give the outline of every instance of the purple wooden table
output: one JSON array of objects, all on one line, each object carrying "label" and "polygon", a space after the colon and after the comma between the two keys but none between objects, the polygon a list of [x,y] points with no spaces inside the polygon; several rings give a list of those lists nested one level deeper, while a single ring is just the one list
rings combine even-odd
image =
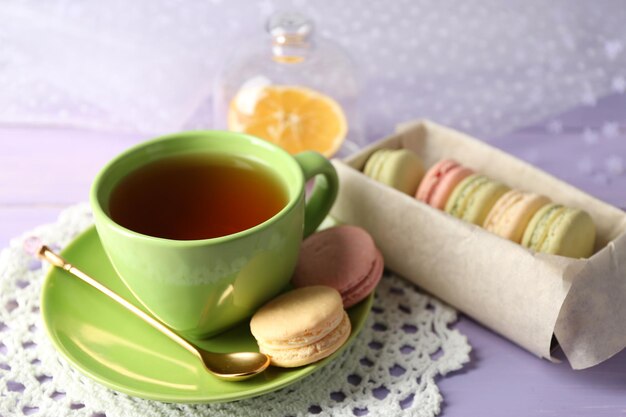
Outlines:
[{"label": "purple wooden table", "polygon": [[[585,371],[572,371],[567,363],[553,364],[535,357],[462,315],[457,325],[458,329],[468,337],[473,347],[472,360],[463,370],[438,381],[444,398],[442,416],[607,416],[626,415],[626,351],[598,366]],[[0,246],[5,247],[10,239],[42,223],[53,222],[60,211],[69,205],[87,200],[90,182],[102,165],[113,156],[129,146],[147,138],[134,135],[89,132],[81,130],[16,127],[0,127]],[[533,163],[543,169],[614,205],[626,208],[626,96],[622,94],[601,99],[596,106],[580,108],[501,138],[489,139],[492,144]]]}]

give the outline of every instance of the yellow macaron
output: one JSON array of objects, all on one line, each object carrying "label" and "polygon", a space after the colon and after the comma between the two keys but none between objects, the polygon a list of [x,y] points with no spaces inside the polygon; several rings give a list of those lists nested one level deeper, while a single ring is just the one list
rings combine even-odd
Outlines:
[{"label": "yellow macaron", "polygon": [[477,225],[482,226],[488,214],[498,199],[509,190],[509,187],[499,182],[479,174],[474,174],[467,177],[456,186],[448,199],[445,207],[445,211],[453,216]]},{"label": "yellow macaron", "polygon": [[347,340],[351,332],[351,322],[343,307],[342,299],[338,291],[326,286],[311,286],[293,290],[283,294],[269,302],[256,312],[252,318],[250,324],[251,333],[257,341],[260,351],[270,356],[272,365],[282,367],[296,367],[313,363],[330,355],[340,348]]},{"label": "yellow macaron", "polygon": [[542,208],[534,215],[529,223],[522,239],[522,245],[536,251],[575,258],[587,258],[593,254],[596,232],[595,225],[590,215],[583,210],[564,206],[559,204],[548,204]]},{"label": "yellow macaron", "polygon": [[424,167],[421,158],[411,150],[402,148],[404,149],[381,149],[374,152],[367,161],[363,170],[364,174],[375,180],[387,185],[409,195],[414,195],[424,174]]}]

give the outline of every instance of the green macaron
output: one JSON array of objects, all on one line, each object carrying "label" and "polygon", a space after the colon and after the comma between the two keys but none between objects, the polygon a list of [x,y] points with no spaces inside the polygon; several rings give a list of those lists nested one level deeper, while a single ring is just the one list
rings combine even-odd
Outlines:
[{"label": "green macaron", "polygon": [[592,256],[594,247],[596,234],[595,225],[590,215],[583,210],[572,208],[557,204],[549,204],[540,209],[531,219],[522,238],[522,245],[536,251],[575,258],[586,258]]},{"label": "green macaron", "polygon": [[420,157],[413,152],[407,149],[382,149],[374,152],[367,161],[364,170],[364,174],[375,180],[387,185],[409,195],[414,195],[421,180],[424,174],[424,168]]},{"label": "green macaron", "polygon": [[485,219],[491,209],[499,198],[509,190],[509,187],[499,182],[482,175],[474,174],[466,178],[455,187],[446,204],[445,211],[451,215],[474,224],[482,226]]}]

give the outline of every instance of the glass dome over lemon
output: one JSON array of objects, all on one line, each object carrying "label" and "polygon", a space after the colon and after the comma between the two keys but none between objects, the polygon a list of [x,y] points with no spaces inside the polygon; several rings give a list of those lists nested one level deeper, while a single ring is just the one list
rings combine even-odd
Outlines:
[{"label": "glass dome over lemon", "polygon": [[313,41],[313,22],[299,14],[281,13],[270,18],[267,27],[270,36],[260,43],[249,45],[247,51],[238,54],[225,65],[216,83],[215,120],[220,127],[253,135],[279,145],[292,154],[313,149],[327,157],[348,155],[362,147],[363,136],[358,109],[359,86],[352,63],[346,53],[333,42],[324,39]]}]

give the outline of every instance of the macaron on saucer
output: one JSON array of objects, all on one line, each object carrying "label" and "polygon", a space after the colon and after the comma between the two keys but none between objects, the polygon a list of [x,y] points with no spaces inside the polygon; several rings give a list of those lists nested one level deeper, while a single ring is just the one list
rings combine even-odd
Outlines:
[{"label": "macaron on saucer", "polygon": [[421,159],[413,152],[407,149],[381,149],[374,152],[367,161],[363,170],[364,174],[375,180],[385,184],[406,194],[414,195],[421,180],[424,174],[424,168]]},{"label": "macaron on saucer", "polygon": [[595,225],[589,214],[585,211],[557,204],[548,204],[542,208],[532,217],[522,238],[522,245],[536,251],[575,258],[587,258],[593,254],[596,232]]},{"label": "macaron on saucer", "polygon": [[344,309],[340,295],[335,289],[322,285],[301,288],[290,291],[279,296],[266,304],[255,313],[250,322],[250,330],[258,343],[260,351],[270,356],[272,365],[280,367],[298,367],[312,363],[331,355],[345,343],[351,331],[350,319]]},{"label": "macaron on saucer", "polygon": [[486,230],[516,243],[520,243],[524,233],[531,219],[540,208],[550,203],[550,199],[544,196],[517,190],[510,190],[499,198],[489,213],[483,225]]},{"label": "macaron on saucer", "polygon": [[474,171],[466,167],[451,159],[445,159],[440,161],[429,169],[422,180],[419,186],[416,194],[416,198],[421,201],[438,209],[443,210],[450,195],[454,189],[461,181],[474,173]]},{"label": "macaron on saucer", "polygon": [[324,285],[336,289],[341,295],[344,307],[348,308],[356,304],[365,298],[373,291],[380,280],[384,269],[384,261],[371,236],[364,229],[354,226],[342,225],[327,229],[312,235],[303,242],[298,262],[292,280],[293,287],[305,287],[313,285]]},{"label": "macaron on saucer", "polygon": [[509,187],[499,182],[482,175],[474,174],[467,177],[458,184],[453,191],[448,200],[445,207],[445,211],[453,216],[477,225],[482,226],[489,212],[499,198],[509,190]]}]

